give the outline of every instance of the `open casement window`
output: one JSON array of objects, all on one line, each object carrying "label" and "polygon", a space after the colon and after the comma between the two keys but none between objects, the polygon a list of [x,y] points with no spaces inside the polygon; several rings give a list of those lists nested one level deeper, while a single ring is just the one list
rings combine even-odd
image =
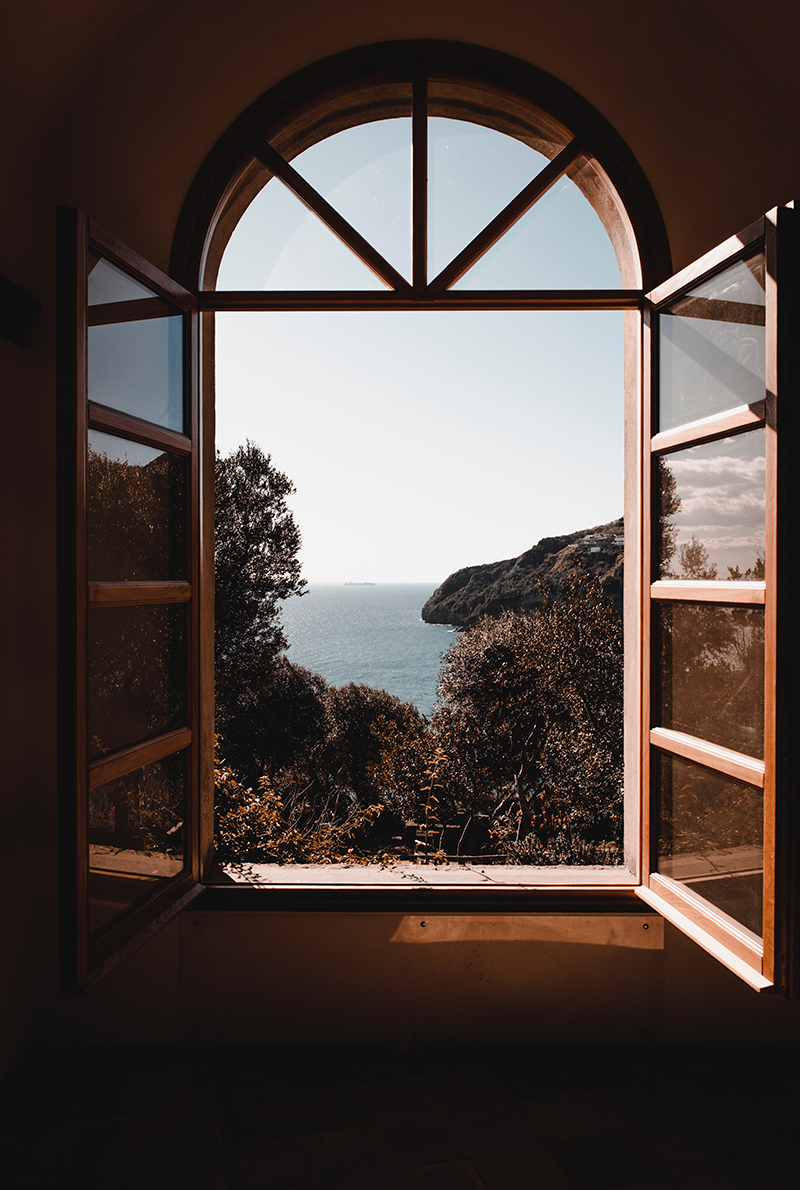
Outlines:
[{"label": "open casement window", "polygon": [[794,559],[792,474],[796,452],[796,211],[786,207],[773,212],[652,292],[645,361],[651,387],[651,425],[645,429],[645,481],[649,471],[652,545],[647,564],[643,618],[650,645],[644,688],[643,790],[650,790],[644,816],[642,897],[757,989],[773,986],[797,994],[790,947],[793,903],[791,825],[792,778],[790,693],[796,677]]},{"label": "open casement window", "polygon": [[[75,212],[62,212],[60,358],[62,544],[59,610],[65,985],[87,982],[196,894],[212,851],[213,656],[214,318],[223,311],[613,310],[626,319],[625,866],[601,887],[565,873],[518,887],[423,891],[430,901],[453,911],[537,912],[549,906],[644,899],[754,986],[797,994],[792,938],[798,845],[792,843],[789,698],[794,669],[793,429],[794,211],[783,209],[644,298],[643,291],[669,272],[666,236],[647,181],[609,128],[564,89],[511,59],[484,55],[470,68],[465,47],[443,47],[435,60],[406,44],[393,55],[382,46],[287,81],[245,113],[216,147],[187,198],[174,243],[170,280]],[[366,887],[266,893],[269,905],[400,907],[420,903],[419,889]],[[548,218],[550,204],[572,203],[595,232],[596,257],[555,241]],[[515,184],[476,204],[468,188],[477,168],[494,183],[493,150],[510,152],[519,168]],[[462,161],[451,128],[484,133],[485,161]],[[260,907],[260,892],[230,885],[217,889],[210,905]],[[384,123],[400,156],[374,153],[364,135]],[[347,142],[348,170],[338,180],[328,147]],[[197,321],[203,328],[203,402],[198,405]],[[258,224],[261,252],[236,235],[251,218]],[[371,189],[372,203],[352,204],[353,182]]]},{"label": "open casement window", "polygon": [[61,871],[65,985],[86,985],[122,949],[187,902],[199,888],[197,825],[197,603],[199,556],[195,301],[188,293],[74,210],[60,211],[62,490],[75,493],[63,502],[60,658],[64,854]]},{"label": "open casement window", "polygon": [[[342,81],[329,95],[310,96],[306,90],[252,119],[222,166],[217,155],[213,176],[189,198],[173,259],[174,271],[196,290],[204,322],[204,360],[209,361],[211,337],[230,313],[252,314],[253,338],[264,345],[262,370],[271,372],[272,388],[257,397],[267,408],[274,399],[277,422],[287,380],[269,360],[283,351],[301,355],[291,379],[290,399],[297,403],[305,357],[318,358],[289,324],[333,314],[341,325],[357,312],[436,326],[442,339],[456,318],[478,312],[507,318],[504,333],[535,340],[532,324],[556,317],[601,321],[618,353],[618,405],[609,402],[622,439],[623,371],[627,372],[636,409],[639,392],[640,311],[644,277],[654,276],[653,253],[634,188],[610,152],[603,158],[601,137],[572,112],[554,112],[497,84],[420,58],[386,73]],[[607,865],[566,865],[556,873],[513,864],[495,868],[492,882],[511,895],[539,884],[632,891],[637,881],[639,723],[635,713],[626,729],[624,843]],[[636,656],[638,541],[635,418],[627,419],[626,552],[634,561],[626,597],[627,645]],[[521,403],[528,401],[529,427],[546,416],[553,399],[521,369],[518,378]],[[601,386],[591,369],[582,380],[587,402],[602,403]],[[273,337],[268,319],[286,328],[285,342]],[[486,396],[502,361],[487,366]],[[278,434],[262,445],[280,457]],[[564,358],[553,352],[553,373],[564,371]],[[564,433],[580,435],[580,413]],[[326,501],[333,506],[337,496],[334,477]],[[376,440],[365,449],[378,457],[382,444]],[[237,891],[221,887],[218,903]],[[465,467],[481,467],[480,452]],[[473,892],[485,879],[473,872]],[[344,471],[336,445],[329,452]],[[638,688],[627,696],[638,706]],[[618,781],[608,799],[621,795]],[[624,817],[615,803],[616,825]],[[342,425],[356,424],[344,412]]]}]

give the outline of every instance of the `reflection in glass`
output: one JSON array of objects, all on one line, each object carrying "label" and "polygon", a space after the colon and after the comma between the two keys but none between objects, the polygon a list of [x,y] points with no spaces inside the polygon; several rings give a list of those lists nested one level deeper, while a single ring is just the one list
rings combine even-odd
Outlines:
[{"label": "reflection in glass", "polygon": [[356,126],[324,139],[291,159],[292,166],[363,236],[402,274],[411,279],[411,120],[394,118]]},{"label": "reflection in glass", "polygon": [[99,260],[89,275],[88,396],[92,401],[180,432],[184,429],[183,400],[183,342],[184,320],[167,302],[104,260]]},{"label": "reflection in glass", "polygon": [[754,757],[764,758],[764,614],[761,608],[678,603],[656,605],[656,629],[660,643],[660,664],[655,699],[655,725],[681,731]]},{"label": "reflection in glass", "polygon": [[548,163],[548,158],[514,137],[463,120],[434,117],[428,121],[429,153],[429,214],[428,237],[429,279],[434,278]]},{"label": "reflection in glass", "polygon": [[620,268],[608,232],[588,200],[566,175],[534,204],[526,213],[455,285],[453,289],[587,288],[612,289],[621,287]]},{"label": "reflection in glass", "polygon": [[185,677],[186,604],[95,608],[90,610],[87,634],[88,648],[88,741],[90,760],[183,725],[186,719]]},{"label": "reflection in glass", "polygon": [[764,399],[765,395],[765,319],[764,258],[762,254],[746,262],[740,262],[699,286],[659,315],[659,339],[660,381],[657,420],[657,430],[665,430]]},{"label": "reflection in glass", "polygon": [[130,581],[186,578],[186,460],[181,457],[95,431],[90,431],[87,464],[88,503],[87,514],[88,577],[90,581]]},{"label": "reflection in glass", "polygon": [[385,291],[387,287],[279,180],[273,176],[243,213],[227,245],[221,261],[217,283],[218,289],[288,290],[346,290]]},{"label": "reflection in glass", "polygon": [[662,579],[697,580],[764,580],[766,439],[764,428],[731,437],[679,450],[657,458],[655,466],[656,575]]},{"label": "reflection in glass", "polygon": [[163,885],[166,880],[178,874],[184,867],[184,827],[186,811],[185,751],[140,768],[90,791],[88,813],[89,877],[89,925],[92,933],[114,916]]},{"label": "reflection in glass", "polygon": [[657,872],[680,882],[759,936],[762,932],[763,879],[763,794],[761,790],[688,761],[663,753],[657,753]]},{"label": "reflection in glass", "polygon": [[87,293],[87,302],[90,307],[96,307],[113,303],[141,301],[147,299],[161,301],[155,292],[121,270],[110,262],[94,254],[89,254]]}]

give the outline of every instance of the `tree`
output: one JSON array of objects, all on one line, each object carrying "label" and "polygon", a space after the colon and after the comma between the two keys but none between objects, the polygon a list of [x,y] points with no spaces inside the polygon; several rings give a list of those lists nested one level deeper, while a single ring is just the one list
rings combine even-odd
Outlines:
[{"label": "tree", "polygon": [[215,468],[215,552],[216,658],[218,674],[227,659],[240,651],[258,649],[263,657],[274,656],[287,645],[280,623],[280,600],[305,593],[306,581],[300,577],[301,564],[297,556],[301,545],[301,533],[285,500],[296,490],[287,476],[272,465],[270,457],[249,440],[226,458],[217,453]]},{"label": "tree", "polygon": [[756,552],[756,559],[753,565],[749,567],[742,573],[738,566],[727,568],[729,581],[764,581],[765,577],[765,555],[763,549],[757,547]]},{"label": "tree", "polygon": [[657,528],[659,563],[659,576],[663,579],[674,577],[671,573],[669,567],[676,550],[678,527],[673,519],[681,508],[681,499],[677,494],[677,487],[674,473],[663,456],[657,456],[656,465],[657,475],[658,521]]},{"label": "tree", "polygon": [[306,748],[298,752],[294,762],[280,769],[275,765],[266,768],[285,803],[287,819],[307,827],[314,824],[341,824],[351,818],[355,808],[379,805],[387,809],[397,809],[387,801],[385,788],[377,777],[382,747],[382,732],[397,725],[413,721],[421,723],[422,719],[415,707],[382,690],[352,683],[341,687],[326,686],[318,690],[319,729]]},{"label": "tree", "polygon": [[695,580],[712,581],[717,579],[717,566],[710,562],[707,549],[701,540],[694,534],[689,541],[682,543],[679,549],[679,555],[681,570],[681,577],[688,580]]},{"label": "tree", "polygon": [[281,770],[305,765],[308,757],[326,736],[325,706],[322,698],[327,685],[321,676],[289,661],[283,653],[276,656],[256,646],[248,650],[240,650],[225,660],[222,674],[218,674],[216,728],[222,738],[226,761],[242,778],[245,784],[256,786],[261,776],[268,772],[274,779]]},{"label": "tree", "polygon": [[557,836],[617,842],[621,825],[623,652],[621,620],[611,604],[604,601],[598,583],[578,574],[569,582],[563,603],[552,603],[543,589],[543,610],[531,615],[507,612],[495,621],[487,617],[458,640],[444,656],[438,695],[461,723],[463,736],[482,743],[477,752],[492,776],[497,803],[512,797],[517,809],[517,828],[511,852],[533,834],[541,841]]},{"label": "tree", "polygon": [[314,682],[320,680],[278,658],[287,645],[280,618],[280,600],[303,593],[307,583],[300,576],[301,565],[297,556],[301,543],[300,532],[286,501],[295,489],[288,477],[273,466],[269,455],[249,441],[226,457],[217,454],[215,469],[215,654],[217,731],[223,735],[227,758],[254,784],[262,774],[268,757],[276,755],[284,763],[293,755],[303,732],[310,732],[319,716]]}]

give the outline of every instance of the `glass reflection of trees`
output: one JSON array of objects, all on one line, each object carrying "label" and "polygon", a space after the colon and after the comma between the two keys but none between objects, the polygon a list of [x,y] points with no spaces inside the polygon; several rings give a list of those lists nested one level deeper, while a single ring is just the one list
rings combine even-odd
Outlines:
[{"label": "glass reflection of trees", "polygon": [[[87,462],[87,557],[89,581],[120,582],[186,578],[186,462],[185,458],[91,430]],[[184,724],[186,716],[185,691],[186,606],[181,604],[91,608],[88,620],[88,753],[91,760]],[[90,791],[87,837],[91,845],[181,857],[184,810],[184,756],[180,754],[148,765]]]},{"label": "glass reflection of trees", "polygon": [[88,655],[88,739],[90,760],[185,725],[186,718],[185,679],[186,606],[181,604],[91,608],[87,633]]},{"label": "glass reflection of trees", "polygon": [[685,448],[657,458],[655,464],[656,508],[655,559],[656,577],[663,580],[713,581],[719,579],[738,581],[764,580],[765,496],[765,434],[763,428],[740,435]]},{"label": "glass reflection of trees", "polygon": [[742,606],[725,606],[703,603],[666,603],[657,609],[656,627],[660,640],[661,664],[656,699],[657,724],[666,728],[682,731],[715,744],[758,758],[764,756],[764,618],[762,609]]},{"label": "glass reflection of trees", "polygon": [[[90,430],[87,463],[87,541],[89,581],[127,581],[186,578],[185,510],[186,506],[186,460],[182,457]],[[129,461],[129,454],[141,461]]]},{"label": "glass reflection of trees", "polygon": [[657,796],[658,835],[658,872],[680,881],[758,935],[762,933],[763,882],[763,790],[675,756],[661,754],[658,761]]},{"label": "glass reflection of trees", "polygon": [[112,847],[116,849],[151,852],[178,858],[183,856],[184,796],[184,753],[179,753],[143,767],[92,790],[89,797],[88,840],[90,845]]}]

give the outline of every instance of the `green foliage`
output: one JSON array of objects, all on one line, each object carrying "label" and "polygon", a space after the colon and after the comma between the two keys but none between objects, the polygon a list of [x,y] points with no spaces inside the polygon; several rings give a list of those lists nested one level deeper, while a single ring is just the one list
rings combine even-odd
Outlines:
[{"label": "green foliage", "polygon": [[286,503],[292,484],[255,445],[248,443],[225,459],[217,457],[216,553],[217,627],[217,721],[227,760],[217,764],[216,831],[219,858],[227,861],[319,862],[370,857],[407,822],[429,857],[442,857],[445,833],[484,852],[502,850],[514,862],[589,862],[586,856],[616,856],[621,829],[622,733],[622,639],[620,619],[595,582],[576,572],[557,605],[541,586],[542,609],[532,614],[505,613],[498,619],[484,618],[447,650],[440,673],[440,704],[429,720],[387,692],[352,683],[339,689],[287,659],[280,619],[280,599],[304,592],[297,555],[301,537]]},{"label": "green foliage", "polygon": [[659,561],[659,574],[663,580],[674,576],[669,569],[676,550],[678,528],[672,519],[680,511],[681,501],[677,494],[677,487],[674,473],[663,456],[656,456],[656,475],[658,510],[658,522],[657,526]]},{"label": "green foliage", "polygon": [[231,765],[250,785],[257,785],[260,776],[267,772],[275,776],[284,770],[303,765],[307,759],[324,740],[327,730],[324,694],[328,686],[320,676],[290,662],[283,653],[274,658],[269,651],[261,652],[255,647],[226,660],[223,677],[218,681],[217,704],[217,728],[224,737],[226,755]]},{"label": "green foliage", "polygon": [[257,790],[243,786],[234,773],[218,755],[221,742],[217,736],[217,751],[215,755],[215,833],[217,858],[223,862],[262,862],[293,863],[370,862],[374,857],[362,853],[355,843],[357,834],[364,831],[381,811],[381,806],[353,807],[345,821],[337,823],[318,821],[304,828],[288,822],[282,800],[275,791],[268,776],[261,777]]},{"label": "green foliage", "polygon": [[230,761],[256,784],[270,756],[283,763],[301,747],[306,737],[313,737],[318,719],[317,688],[323,680],[279,661],[279,653],[287,646],[280,619],[280,601],[294,594],[303,595],[305,586],[297,556],[301,543],[300,531],[285,501],[294,490],[289,478],[272,465],[271,458],[249,441],[225,458],[217,454],[215,469],[215,689],[217,730],[223,732]]},{"label": "green foliage", "polygon": [[[542,610],[533,614],[506,613],[498,620],[485,619],[460,637],[445,656],[440,674],[441,704],[429,720],[388,693],[353,684],[337,689],[282,658],[265,669],[259,690],[242,693],[252,697],[252,729],[265,740],[261,775],[245,787],[222,765],[218,779],[218,839],[221,859],[328,862],[341,857],[364,859],[386,843],[386,832],[415,822],[415,839],[429,858],[444,858],[442,843],[446,827],[484,852],[504,852],[511,863],[612,863],[619,859],[622,812],[622,638],[619,618],[594,581],[576,573],[563,604],[544,600]],[[259,725],[259,716],[269,706],[272,726]],[[304,714],[312,726],[308,732],[298,728]]]},{"label": "green foliage", "polygon": [[717,579],[717,568],[715,564],[710,563],[707,549],[700,539],[693,535],[689,541],[681,544],[679,548],[679,554],[681,578],[688,580],[712,581]]},{"label": "green foliage", "polygon": [[752,567],[747,567],[743,573],[738,566],[734,567],[728,567],[728,577],[730,581],[764,581],[765,577],[765,556],[762,550],[756,549],[756,559]]},{"label": "green foliage", "polygon": [[249,441],[225,458],[217,454],[215,469],[215,597],[217,665],[241,651],[277,654],[286,644],[280,625],[280,601],[294,594],[302,594],[307,583],[300,577],[301,565],[297,556],[301,543],[300,532],[285,500],[295,490],[287,476],[272,465],[270,456]]},{"label": "green foliage", "polygon": [[[543,610],[528,616],[509,612],[494,620],[486,618],[459,639],[445,656],[440,676],[439,695],[453,711],[491,777],[495,798],[495,834],[501,844],[520,861],[526,850],[519,848],[531,834],[545,844],[561,836],[618,845],[622,834],[622,712],[623,670],[622,625],[613,607],[603,600],[597,583],[576,572],[562,604],[551,603],[543,590]],[[502,806],[510,797],[513,810],[506,809],[504,825]],[[509,823],[510,813],[516,818],[515,831]]]},{"label": "green foliage", "polygon": [[182,855],[184,806],[183,756],[179,754],[143,767],[90,791],[88,809],[88,840],[90,844],[144,852],[178,856]]}]

